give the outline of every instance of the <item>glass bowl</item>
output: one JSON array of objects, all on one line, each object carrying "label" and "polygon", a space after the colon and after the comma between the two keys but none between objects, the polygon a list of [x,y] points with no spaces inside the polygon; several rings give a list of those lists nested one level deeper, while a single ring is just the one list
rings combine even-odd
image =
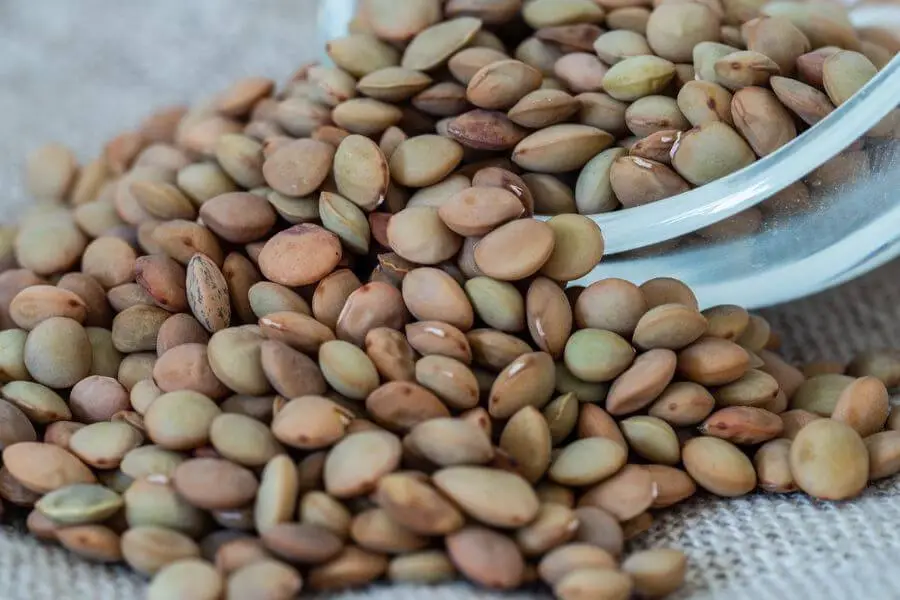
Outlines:
[{"label": "glass bowl", "polygon": [[[602,278],[619,277],[639,284],[654,277],[669,276],[681,279],[693,288],[703,306],[731,303],[757,308],[788,301],[846,282],[900,255],[900,118],[890,127],[900,96],[900,58],[895,57],[861,90],[822,121],[770,155],[731,175],[671,198],[633,208],[591,216],[602,228],[606,242],[606,257],[593,271],[573,285],[585,285]],[[344,34],[354,13],[356,0],[325,0],[318,14],[321,43]],[[900,3],[851,5],[850,14],[854,26],[900,27]],[[778,193],[796,182],[803,182],[810,193],[800,198]],[[879,123],[881,131],[877,137],[867,133]]]}]

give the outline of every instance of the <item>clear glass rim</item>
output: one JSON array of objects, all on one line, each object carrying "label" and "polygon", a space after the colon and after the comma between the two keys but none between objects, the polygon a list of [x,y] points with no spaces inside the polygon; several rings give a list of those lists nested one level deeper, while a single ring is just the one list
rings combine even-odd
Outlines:
[{"label": "clear glass rim", "polygon": [[[900,220],[900,207],[894,207],[881,218],[862,227],[846,237],[834,240],[825,247],[809,255],[794,258],[775,268],[763,268],[751,276],[705,283],[694,291],[702,292],[705,306],[732,303],[738,298],[743,299],[752,296],[757,299],[748,304],[748,309],[775,305],[827,289],[851,280],[887,262],[900,254],[900,242],[896,235],[897,224]],[[642,272],[655,271],[666,274],[669,267],[666,254],[636,259],[621,260],[611,257],[609,261],[603,261],[588,275],[581,280],[573,282],[574,285],[588,285],[599,278],[616,277],[630,279],[637,266]],[[704,248],[704,252],[722,251],[710,246]],[[759,290],[766,290],[760,296]],[[701,255],[696,260],[703,260]]]},{"label": "clear glass rim", "polygon": [[872,128],[897,106],[900,95],[900,57],[895,57],[855,95],[820,122],[775,152],[730,175],[695,189],[661,201],[623,210],[589,216],[603,229],[607,255],[649,246],[685,235],[752,207],[798,180],[837,154]]}]

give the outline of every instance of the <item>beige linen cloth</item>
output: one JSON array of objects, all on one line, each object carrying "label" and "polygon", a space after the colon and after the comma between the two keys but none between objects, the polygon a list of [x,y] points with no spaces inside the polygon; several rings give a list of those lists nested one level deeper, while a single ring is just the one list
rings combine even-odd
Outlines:
[{"label": "beige linen cloth", "polygon": [[[74,147],[83,160],[94,155],[109,136],[134,125],[151,109],[165,104],[199,99],[224,87],[235,77],[260,74],[282,79],[317,52],[313,0],[156,0],[150,2],[95,0],[0,0],[0,186],[4,218],[12,220],[25,199],[20,184],[22,154],[43,142],[57,139]],[[878,484],[852,503],[819,503],[797,495],[758,496],[728,501],[699,498],[661,514],[653,528],[635,543],[636,547],[677,546],[690,555],[689,583],[677,598],[742,600],[777,599],[900,599],[900,479]],[[840,289],[766,312],[784,338],[787,357],[799,361],[823,358],[847,360],[861,348],[900,346],[900,264],[895,263]],[[123,568],[99,566],[74,558],[60,548],[44,545],[8,527],[0,530],[0,600],[120,600],[143,597],[143,581]],[[347,593],[339,598],[399,600],[430,597],[440,600],[545,597],[538,592],[498,595],[459,584],[436,588],[382,587]]]}]

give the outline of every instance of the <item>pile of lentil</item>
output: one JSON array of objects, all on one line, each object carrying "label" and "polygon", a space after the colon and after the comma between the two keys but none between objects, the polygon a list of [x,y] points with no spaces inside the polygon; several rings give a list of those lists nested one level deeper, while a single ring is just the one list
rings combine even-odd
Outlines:
[{"label": "pile of lentil", "polygon": [[[863,352],[850,364],[791,365],[776,354],[780,342],[764,318],[733,305],[701,309],[691,289],[674,278],[636,284],[604,278],[586,287],[566,285],[589,273],[603,257],[602,231],[584,213],[643,203],[649,188],[671,193],[725,174],[687,175],[722,164],[704,154],[722,133],[748,147],[734,169],[762,154],[751,136],[772,117],[746,118],[738,98],[782,98],[772,73],[818,73],[829,109],[865,82],[854,69],[878,59],[886,41],[848,27],[831,8],[812,19],[809,4],[706,0],[701,3],[606,0],[369,0],[352,27],[355,33],[328,46],[335,67],[304,66],[277,93],[273,80],[249,77],[192,108],[167,107],[109,142],[99,157],[81,167],[66,147],[53,143],[31,154],[25,176],[33,201],[17,225],[0,229],[0,507],[24,517],[28,532],[95,562],[122,563],[150,578],[149,600],[290,599],[303,590],[331,591],[380,581],[426,584],[462,579],[501,591],[540,582],[564,600],[663,597],[682,586],[688,566],[684,553],[671,547],[628,553],[626,542],[651,527],[655,513],[704,491],[721,496],[800,492],[825,500],[849,500],[873,481],[900,472],[900,417],[889,409],[888,388],[900,385],[900,352]],[[687,130],[675,152],[645,157],[623,136],[628,128],[646,142],[675,123]],[[657,129],[635,108],[643,97],[681,117]],[[757,34],[773,45],[794,38],[793,55],[767,58],[754,49]],[[698,117],[681,99],[686,88],[720,98]],[[711,44],[722,59],[695,58],[702,44]],[[686,75],[707,65],[721,82]],[[741,72],[774,89],[739,84]],[[814,87],[785,79],[801,97]]]}]

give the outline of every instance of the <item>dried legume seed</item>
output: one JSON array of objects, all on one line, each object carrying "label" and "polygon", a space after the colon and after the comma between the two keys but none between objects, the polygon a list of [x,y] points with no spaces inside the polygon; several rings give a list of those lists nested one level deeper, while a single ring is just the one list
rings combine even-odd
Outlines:
[{"label": "dried legume seed", "polygon": [[624,561],[621,569],[632,577],[635,592],[645,597],[664,597],[680,588],[684,583],[687,561],[686,555],[679,550],[659,548],[633,554]]},{"label": "dried legume seed", "polygon": [[782,438],[764,443],[758,450],[753,459],[757,474],[759,488],[765,492],[780,493],[792,492],[797,489],[790,465],[790,454],[791,440]]},{"label": "dried legume seed", "polygon": [[819,419],[809,424],[798,432],[791,445],[790,458],[791,471],[798,487],[808,494],[817,498],[837,500],[852,498],[859,494],[865,486],[869,475],[869,456],[867,448],[859,434],[847,425],[831,419]]},{"label": "dried legume seed", "polygon": [[727,497],[744,495],[753,490],[757,485],[756,473],[751,462],[738,448],[727,441],[711,437],[699,437],[688,441],[683,448],[683,461],[686,469],[693,479],[702,487],[718,495]]}]

